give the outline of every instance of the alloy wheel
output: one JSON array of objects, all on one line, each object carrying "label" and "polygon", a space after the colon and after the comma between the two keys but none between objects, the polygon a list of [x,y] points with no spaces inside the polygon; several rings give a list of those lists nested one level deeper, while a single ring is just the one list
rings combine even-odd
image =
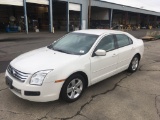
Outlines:
[{"label": "alloy wheel", "polygon": [[136,57],[135,56],[132,62],[132,70],[135,71],[137,69],[139,62],[138,58]]},{"label": "alloy wheel", "polygon": [[83,83],[81,79],[77,78],[75,79],[74,79],[68,84],[67,89],[67,96],[71,99],[75,99],[79,97],[80,96],[83,89]]}]

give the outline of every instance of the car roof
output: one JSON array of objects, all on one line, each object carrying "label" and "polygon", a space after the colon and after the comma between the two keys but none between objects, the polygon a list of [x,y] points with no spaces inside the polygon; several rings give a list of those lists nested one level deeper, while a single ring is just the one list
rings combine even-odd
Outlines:
[{"label": "car roof", "polygon": [[101,29],[90,29],[86,30],[82,30],[72,32],[74,33],[80,33],[91,34],[96,35],[109,34],[117,34],[115,33],[120,34],[124,34],[125,32],[113,30],[109,30],[105,29],[107,30]]}]

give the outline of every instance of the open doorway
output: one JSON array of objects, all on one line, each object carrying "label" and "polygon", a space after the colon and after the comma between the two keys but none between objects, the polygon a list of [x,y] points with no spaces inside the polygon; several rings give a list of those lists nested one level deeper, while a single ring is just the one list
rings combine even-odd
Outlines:
[{"label": "open doorway", "polygon": [[66,13],[67,9],[67,3],[66,2],[62,2],[54,1],[53,4],[53,26],[56,32],[57,31],[66,31],[67,29],[67,14],[66,16],[67,12]]},{"label": "open doorway", "polygon": [[81,11],[82,13],[81,9],[81,5],[79,4],[69,3],[69,16],[70,20],[69,18],[70,23],[69,21],[70,27],[70,31],[80,30],[81,28],[81,13],[82,15]]},{"label": "open doorway", "polygon": [[28,27],[29,31],[36,31],[38,29],[40,31],[48,31],[49,29],[49,20],[48,9],[48,5],[44,5],[32,3],[27,3],[27,9],[28,23]]},{"label": "open doorway", "polygon": [[[73,31],[81,29],[81,5],[79,4],[69,3],[69,6],[68,8],[68,4],[67,2],[63,2],[55,1],[53,3],[53,26],[56,32],[57,31],[67,31],[67,27],[71,28],[69,30],[69,31]],[[68,18],[67,19],[68,14],[69,14],[69,26],[67,26]],[[66,12],[68,11],[69,8],[69,12],[70,13]]]},{"label": "open doorway", "polygon": [[24,30],[25,29],[24,26],[25,26],[24,23],[24,15],[23,17],[24,13],[23,6],[19,6],[7,5],[0,5],[0,32],[20,32]]},{"label": "open doorway", "polygon": [[95,29],[109,29],[109,9],[105,8],[96,7],[92,7],[91,10],[91,22],[90,20],[91,24],[90,28]]}]

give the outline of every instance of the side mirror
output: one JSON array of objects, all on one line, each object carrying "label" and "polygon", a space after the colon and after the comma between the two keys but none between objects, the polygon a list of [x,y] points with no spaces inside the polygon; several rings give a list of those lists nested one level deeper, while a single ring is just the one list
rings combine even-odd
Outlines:
[{"label": "side mirror", "polygon": [[99,49],[95,52],[96,56],[105,56],[106,55],[106,51],[101,49]]}]

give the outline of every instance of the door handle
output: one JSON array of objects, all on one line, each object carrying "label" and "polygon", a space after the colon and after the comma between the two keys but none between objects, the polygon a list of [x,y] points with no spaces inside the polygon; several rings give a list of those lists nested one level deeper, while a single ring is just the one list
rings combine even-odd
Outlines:
[{"label": "door handle", "polygon": [[118,55],[115,53],[111,56],[114,57]]}]

